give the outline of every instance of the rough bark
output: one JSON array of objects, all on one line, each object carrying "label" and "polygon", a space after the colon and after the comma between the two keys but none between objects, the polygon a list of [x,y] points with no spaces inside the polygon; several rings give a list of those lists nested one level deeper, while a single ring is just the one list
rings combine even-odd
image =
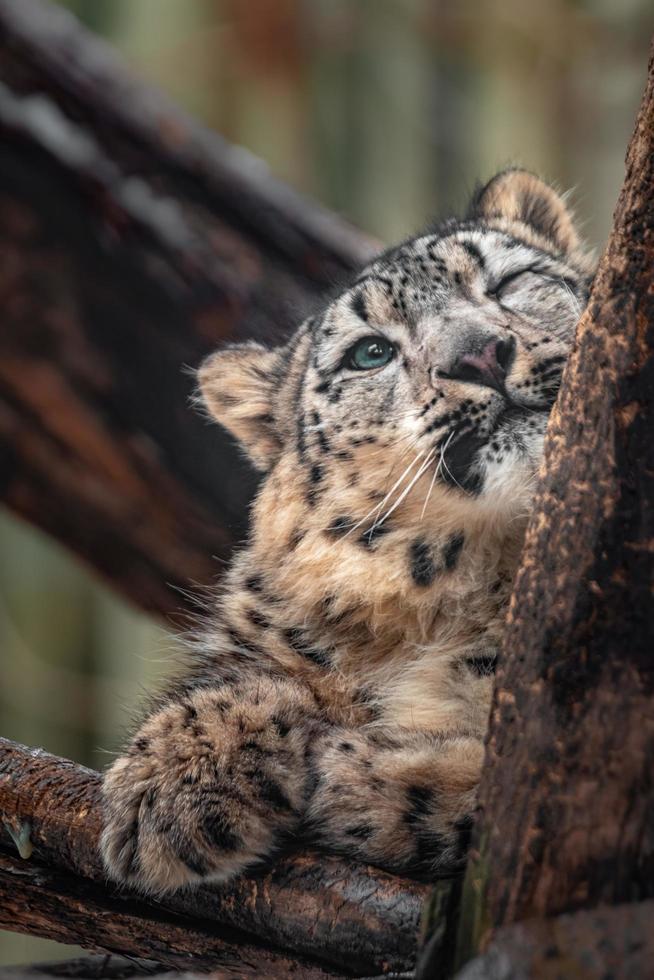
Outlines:
[{"label": "rough bark", "polygon": [[[45,977],[60,977],[77,978],[77,980],[129,980],[134,977],[147,976],[152,980],[169,972],[166,968],[161,969],[160,964],[150,961],[111,955],[91,955],[64,961],[45,962],[28,965],[4,968],[0,972],[1,980],[36,980]],[[209,980],[206,974],[191,974],[187,972],[185,977],[190,980],[196,976],[203,976],[205,980]]]},{"label": "rough bark", "polygon": [[212,582],[242,529],[254,478],[228,438],[188,406],[194,383],[190,371],[207,353],[226,341],[283,338],[321,293],[369,258],[374,243],[331,214],[274,180],[261,162],[198,125],[128,74],[100,41],[82,29],[64,10],[35,0],[0,0],[0,306],[4,320],[0,340],[0,500],[83,556],[132,602],[165,615],[193,603],[180,589]]},{"label": "rough bark", "polygon": [[654,382],[654,57],[650,62],[647,87],[626,162],[626,178],[615,213],[614,228],[600,266],[548,430],[541,482],[511,605],[501,667],[498,674],[476,834],[464,892],[460,960],[488,942],[494,930],[518,920],[651,897],[654,893]]},{"label": "rough bark", "polygon": [[[150,980],[160,980],[164,977],[171,980],[172,969],[153,961],[112,955],[91,955],[71,960],[50,962],[0,969],[0,977],[4,980],[42,980],[46,977],[57,977],[78,980],[129,980],[136,977],[146,977]],[[183,975],[184,980],[223,980],[234,975],[221,969],[213,969],[209,972],[198,972],[185,968]],[[288,976],[295,980],[302,980],[310,975],[299,967]],[[262,977],[260,972],[254,976]],[[322,975],[314,972],[315,977]],[[180,977],[176,971],[175,976]]]},{"label": "rough bark", "polygon": [[543,980],[560,980],[564,978],[586,978],[590,980],[639,980],[651,977],[654,958],[654,936],[651,926],[654,916],[654,901],[610,907],[587,912],[582,911],[541,921],[530,920],[500,930],[485,953],[471,962],[457,975],[456,980],[523,980],[528,977]]},{"label": "rough bark", "polygon": [[83,879],[76,878],[0,853],[0,928],[35,935],[60,942],[76,944],[93,951],[117,952],[154,959],[163,966],[178,970],[216,970],[219,976],[245,978],[265,976],[275,980],[299,977],[315,980],[343,975],[255,944],[236,930],[218,929],[211,923],[178,919],[159,910],[117,897]]},{"label": "rough bark", "polygon": [[[279,861],[274,868],[254,878],[243,878],[226,888],[207,888],[175,896],[162,903],[140,903],[141,917],[156,917],[166,910],[218,924],[221,928],[256,937],[256,941],[312,958],[358,976],[410,968],[414,960],[419,918],[426,887],[367,868],[331,858],[304,854]],[[58,869],[69,873],[68,881],[74,885],[73,876],[105,884],[97,848],[101,824],[99,774],[38,750],[30,750],[0,738],[0,847],[18,849],[47,869],[43,875]],[[153,948],[119,945],[117,939],[98,946],[158,958]],[[52,929],[77,927],[81,920],[57,914],[52,906]],[[30,879],[13,878],[13,886],[19,904]],[[67,940],[82,944],[94,932],[90,928]],[[106,900],[114,903],[128,900],[110,889],[105,891]],[[30,912],[21,922],[21,928],[29,932]],[[97,930],[106,919],[100,917],[94,923]]]}]

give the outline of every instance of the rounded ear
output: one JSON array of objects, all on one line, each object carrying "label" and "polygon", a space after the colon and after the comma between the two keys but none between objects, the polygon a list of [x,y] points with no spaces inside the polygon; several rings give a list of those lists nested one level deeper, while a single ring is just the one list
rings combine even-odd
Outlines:
[{"label": "rounded ear", "polygon": [[476,192],[469,209],[469,216],[473,218],[500,219],[509,222],[519,222],[527,226],[551,243],[558,252],[569,255],[581,249],[581,242],[572,217],[563,199],[556,191],[541,179],[523,169],[509,169],[498,174]]},{"label": "rounded ear", "polygon": [[267,470],[272,466],[280,452],[281,444],[273,413],[273,397],[280,380],[281,359],[278,351],[267,349],[257,343],[247,343],[224,349],[206,358],[198,370],[200,400],[211,416],[231,432],[256,467],[261,470]]}]

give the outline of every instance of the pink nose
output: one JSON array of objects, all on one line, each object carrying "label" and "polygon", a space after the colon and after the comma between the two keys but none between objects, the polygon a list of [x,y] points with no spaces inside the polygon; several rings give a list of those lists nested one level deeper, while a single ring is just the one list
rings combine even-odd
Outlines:
[{"label": "pink nose", "polygon": [[467,353],[462,355],[450,369],[447,375],[452,379],[480,384],[499,390],[503,389],[509,365],[514,351],[515,343],[512,339],[506,340],[492,338],[486,344],[480,354]]}]

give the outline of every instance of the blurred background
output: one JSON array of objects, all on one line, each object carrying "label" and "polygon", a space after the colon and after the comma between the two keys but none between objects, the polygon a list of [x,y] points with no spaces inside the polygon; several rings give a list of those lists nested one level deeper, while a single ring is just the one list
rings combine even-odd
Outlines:
[{"label": "blurred background", "polygon": [[[521,163],[573,192],[572,198],[588,240],[599,249],[606,236],[623,175],[623,159],[643,86],[654,17],[651,0],[551,0],[546,4],[508,0],[278,0],[68,0],[63,5],[118,49],[136,74],[161,88],[206,124],[265,159],[277,175],[386,241],[405,235],[432,217],[463,206],[476,181],[510,163]],[[0,734],[100,768],[106,766],[139,697],[165,673],[175,655],[176,638],[108,592],[85,568],[43,535],[0,512]],[[70,948],[0,932],[0,965],[70,955]]]}]

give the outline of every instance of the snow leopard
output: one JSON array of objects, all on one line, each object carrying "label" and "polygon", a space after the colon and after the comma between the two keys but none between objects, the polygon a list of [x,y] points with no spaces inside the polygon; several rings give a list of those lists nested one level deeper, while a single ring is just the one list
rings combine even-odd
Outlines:
[{"label": "snow leopard", "polygon": [[420,879],[457,871],[464,857],[476,800],[495,671],[507,608],[533,498],[546,426],[591,280],[594,265],[564,198],[543,180],[522,169],[508,169],[477,190],[465,216],[434,225],[378,255],[317,313],[304,320],[284,345],[270,349],[252,341],[220,349],[199,367],[199,389],[207,412],[231,433],[262,476],[251,510],[249,537],[224,574],[184,666],[148,709],[145,719],[104,777],[103,859],[110,879],[156,894],[242,875],[295,847],[310,846]]}]

